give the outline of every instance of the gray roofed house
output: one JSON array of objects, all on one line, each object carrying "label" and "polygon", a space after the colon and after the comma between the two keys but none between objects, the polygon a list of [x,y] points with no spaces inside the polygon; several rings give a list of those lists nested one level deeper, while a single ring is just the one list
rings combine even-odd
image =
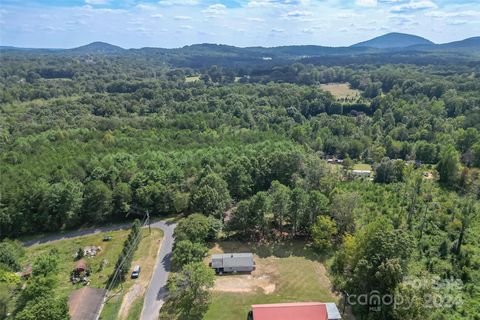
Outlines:
[{"label": "gray roofed house", "polygon": [[215,270],[217,274],[243,272],[252,272],[255,268],[255,264],[252,253],[227,253],[225,254],[216,254],[212,255],[211,267]]}]

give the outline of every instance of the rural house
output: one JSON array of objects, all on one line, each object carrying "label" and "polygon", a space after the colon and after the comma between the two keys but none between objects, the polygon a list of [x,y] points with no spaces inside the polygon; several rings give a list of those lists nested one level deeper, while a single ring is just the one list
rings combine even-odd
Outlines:
[{"label": "rural house", "polygon": [[255,264],[252,253],[228,253],[224,254],[216,254],[212,255],[211,267],[214,269],[217,274],[229,273],[244,272],[250,272],[255,270]]}]

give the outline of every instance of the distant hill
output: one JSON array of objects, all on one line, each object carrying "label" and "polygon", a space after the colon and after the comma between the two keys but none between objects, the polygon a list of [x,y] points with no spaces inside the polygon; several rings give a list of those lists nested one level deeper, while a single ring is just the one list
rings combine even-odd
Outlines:
[{"label": "distant hill", "polygon": [[89,44],[68,50],[68,51],[76,53],[89,54],[111,54],[120,53],[126,50],[118,46],[112,45],[108,43],[102,42],[94,42]]},{"label": "distant hill", "polygon": [[48,49],[20,48],[5,46],[0,46],[0,52],[8,52],[12,54],[32,55],[39,54],[68,55],[78,56],[89,55],[117,56],[128,57],[140,56],[155,60],[162,64],[166,63],[178,67],[202,68],[214,65],[244,67],[255,65],[267,66],[284,64],[293,61],[327,65],[373,63],[383,62],[388,63],[441,64],[463,59],[468,56],[480,60],[480,36],[443,44],[436,44],[426,39],[413,35],[398,33],[390,33],[382,36],[347,47],[331,47],[316,45],[298,45],[271,47],[238,47],[227,45],[206,43],[190,45],[178,48],[163,48],[147,47],[136,49],[126,49],[103,42],[95,42],[79,47],[71,49]]},{"label": "distant hill", "polygon": [[473,37],[458,41],[438,45],[439,48],[451,49],[452,48],[464,49],[475,48],[479,49],[480,47],[480,36],[478,37]]},{"label": "distant hill", "polygon": [[434,43],[427,39],[423,38],[419,36],[401,33],[390,33],[362,42],[352,45],[353,48],[358,47],[367,47],[381,49],[385,49],[404,48],[419,45],[433,45]]}]

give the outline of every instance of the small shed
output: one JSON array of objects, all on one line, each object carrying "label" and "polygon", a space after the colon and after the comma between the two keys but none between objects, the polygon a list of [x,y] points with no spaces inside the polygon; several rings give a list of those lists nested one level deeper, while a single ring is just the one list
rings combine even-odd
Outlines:
[{"label": "small shed", "polygon": [[212,255],[211,267],[219,274],[233,272],[252,272],[255,268],[255,264],[252,253],[228,253],[224,254],[216,254]]},{"label": "small shed", "polygon": [[77,261],[74,268],[74,271],[78,273],[83,272],[87,270],[87,266],[86,265],[85,260],[81,259],[82,260]]}]

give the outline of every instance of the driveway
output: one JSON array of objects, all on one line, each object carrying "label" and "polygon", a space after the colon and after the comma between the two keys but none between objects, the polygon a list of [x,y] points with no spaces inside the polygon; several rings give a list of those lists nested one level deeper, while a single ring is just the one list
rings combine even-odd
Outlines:
[{"label": "driveway", "polygon": [[157,320],[159,317],[159,313],[165,299],[167,292],[166,286],[169,272],[171,268],[171,256],[174,239],[173,238],[173,234],[176,224],[172,222],[160,221],[152,224],[153,227],[162,228],[164,235],[162,242],[155,269],[154,269],[150,284],[145,294],[144,304],[141,316],[141,320]]}]

